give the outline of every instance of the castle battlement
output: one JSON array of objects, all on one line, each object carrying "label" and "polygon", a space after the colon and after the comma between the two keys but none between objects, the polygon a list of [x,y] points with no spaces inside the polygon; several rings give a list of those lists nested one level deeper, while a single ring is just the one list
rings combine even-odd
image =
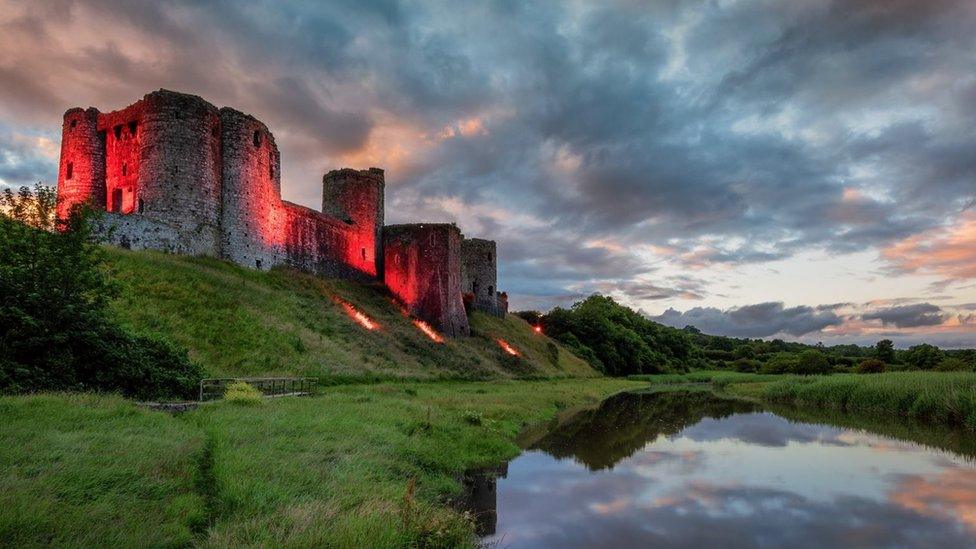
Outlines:
[{"label": "castle battlement", "polygon": [[495,242],[464,238],[454,224],[420,224],[384,226],[385,174],[381,168],[359,170],[344,168],[324,174],[321,212],[280,199],[280,155],[272,132],[255,117],[227,107],[219,108],[196,96],[161,89],[120,110],[103,113],[94,108],[71,108],[64,115],[58,185],[58,217],[65,217],[73,207],[85,203],[105,212],[103,229],[113,244],[134,249],[154,249],[179,254],[220,257],[247,267],[267,270],[279,264],[327,277],[383,281],[410,312],[452,337],[469,333],[462,292],[471,293],[472,307],[495,314],[507,313],[507,302],[497,293]]}]

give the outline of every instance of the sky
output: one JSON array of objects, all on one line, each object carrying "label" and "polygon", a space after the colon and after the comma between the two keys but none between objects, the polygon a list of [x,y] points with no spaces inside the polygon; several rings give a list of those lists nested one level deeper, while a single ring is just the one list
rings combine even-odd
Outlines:
[{"label": "sky", "polygon": [[605,0],[585,2],[339,0],[322,2],[0,0],[0,186],[56,182],[61,115],[73,106],[121,109],[160,87],[200,95],[216,105],[246,110],[269,125],[281,150],[283,197],[311,207],[320,207],[321,175],[330,169],[380,167],[387,171],[387,222],[456,221],[466,234],[498,242],[499,287],[508,291],[513,310],[568,306],[594,292],[604,293],[662,323],[732,336],[868,344],[887,337],[901,347],[926,342],[946,347],[976,346],[976,7],[970,0]]}]

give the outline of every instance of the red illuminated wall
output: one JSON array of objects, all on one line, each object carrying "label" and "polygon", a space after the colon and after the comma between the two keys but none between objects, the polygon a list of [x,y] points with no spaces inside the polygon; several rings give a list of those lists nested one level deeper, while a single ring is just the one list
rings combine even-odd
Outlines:
[{"label": "red illuminated wall", "polygon": [[138,179],[140,163],[140,151],[139,144],[142,127],[143,101],[125,109],[100,115],[98,121],[98,130],[105,140],[105,173],[106,211],[128,214],[138,211]]},{"label": "red illuminated wall", "polygon": [[347,168],[327,172],[323,178],[323,195],[322,210],[325,214],[345,222],[349,227],[349,238],[341,261],[370,277],[378,277],[382,270],[382,228],[384,224],[384,203],[385,183],[383,169],[371,168],[367,170],[356,170]]},{"label": "red illuminated wall", "polygon": [[454,224],[413,224],[386,226],[383,232],[384,264],[384,282],[397,299],[405,305],[409,313],[427,321],[435,328],[450,337],[469,335],[470,331],[461,296],[460,279],[460,253],[461,233]]}]

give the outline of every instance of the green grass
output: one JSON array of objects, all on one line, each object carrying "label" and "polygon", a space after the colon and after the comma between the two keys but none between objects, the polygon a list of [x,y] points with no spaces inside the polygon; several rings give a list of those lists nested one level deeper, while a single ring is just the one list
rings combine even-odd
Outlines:
[{"label": "green grass", "polygon": [[[121,290],[111,309],[122,323],[138,332],[160,335],[189,349],[191,358],[203,364],[211,376],[297,375],[319,378],[328,383],[415,379],[419,380],[577,377],[598,375],[588,364],[542,335],[533,333],[529,324],[511,314],[505,320],[476,312],[470,321],[475,336],[434,344],[393,306],[390,295],[382,286],[323,279],[284,269],[263,272],[247,269],[218,260],[107,248],[110,269]],[[369,332],[352,320],[335,300],[336,296],[352,304],[378,323],[381,329]],[[495,339],[503,338],[521,352],[518,358],[505,353]]]},{"label": "green grass", "polygon": [[272,399],[255,408],[217,402],[179,416],[144,411],[114,396],[44,395],[0,398],[0,545],[142,546],[146,545],[379,546],[470,543],[471,523],[444,503],[459,487],[456,478],[467,468],[497,464],[519,453],[513,439],[525,424],[552,418],[561,410],[597,402],[614,392],[646,385],[621,379],[585,380],[404,383],[333,386],[315,397]]},{"label": "green grass", "polygon": [[828,376],[781,376],[773,381],[760,379],[749,380],[725,385],[725,389],[732,394],[756,398],[769,402],[807,407],[831,408],[869,416],[910,418],[926,422],[964,428],[976,432],[976,372],[918,372],[895,372],[880,374],[840,374]]},{"label": "green grass", "polygon": [[206,501],[195,488],[194,472],[200,459],[204,439],[200,429],[164,414],[141,410],[119,397],[78,394],[3,397],[0,403],[0,545],[11,547],[50,545],[134,547],[150,543],[162,546],[186,545],[206,527]]}]

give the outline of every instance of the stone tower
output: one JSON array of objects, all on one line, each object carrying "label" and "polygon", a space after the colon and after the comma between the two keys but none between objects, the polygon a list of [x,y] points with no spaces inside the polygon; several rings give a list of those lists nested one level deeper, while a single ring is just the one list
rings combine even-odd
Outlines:
[{"label": "stone tower", "polygon": [[65,113],[63,119],[61,150],[58,184],[57,217],[64,220],[74,206],[88,202],[96,209],[105,209],[105,135],[98,131],[99,110],[92,108],[86,109],[72,108]]},{"label": "stone tower", "polygon": [[382,244],[382,230],[384,223],[384,204],[385,182],[383,169],[371,168],[367,170],[357,170],[346,168],[328,172],[323,177],[322,212],[350,224],[353,228],[345,259],[346,263],[369,277],[381,278],[383,261]]},{"label": "stone tower", "polygon": [[470,297],[472,306],[478,310],[498,316],[504,316],[499,306],[497,291],[497,268],[496,245],[494,241],[474,238],[470,239],[464,238],[461,243],[461,285],[462,293]]}]

